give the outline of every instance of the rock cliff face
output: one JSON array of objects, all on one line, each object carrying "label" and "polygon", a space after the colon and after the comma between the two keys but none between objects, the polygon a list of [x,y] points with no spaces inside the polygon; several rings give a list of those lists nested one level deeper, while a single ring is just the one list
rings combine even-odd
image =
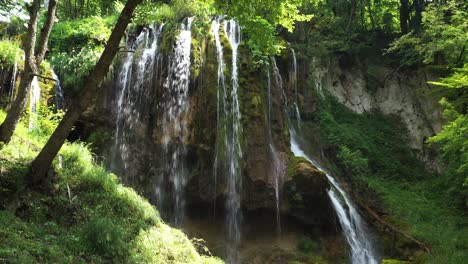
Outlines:
[{"label": "rock cliff face", "polygon": [[404,74],[392,69],[377,65],[365,65],[355,61],[349,65],[351,58],[333,58],[322,60],[315,60],[310,65],[313,78],[317,81],[321,80],[321,85],[316,86],[318,91],[328,93],[336,97],[338,101],[358,114],[367,111],[378,110],[385,114],[391,114],[398,115],[409,131],[410,141],[410,146],[415,152],[420,160],[424,161],[431,169],[438,169],[433,157],[427,150],[425,141],[440,131],[443,123],[440,109],[437,102],[429,94],[433,88],[427,82],[436,78],[421,70]]}]

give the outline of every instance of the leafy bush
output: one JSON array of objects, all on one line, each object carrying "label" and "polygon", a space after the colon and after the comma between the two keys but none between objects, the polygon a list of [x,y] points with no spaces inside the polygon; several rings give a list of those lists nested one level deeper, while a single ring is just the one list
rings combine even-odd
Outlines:
[{"label": "leafy bush", "polygon": [[450,122],[444,126],[442,131],[434,137],[430,138],[429,142],[433,144],[438,142],[441,146],[442,152],[442,157],[448,166],[445,177],[450,181],[449,190],[448,190],[451,195],[458,204],[464,204],[465,208],[468,207],[468,115],[458,113],[450,103],[448,103],[444,98],[440,103],[445,106],[444,117]]},{"label": "leafy bush", "polygon": [[112,26],[114,22],[115,18],[111,17],[106,18],[96,17],[85,18],[85,19],[62,22],[55,24],[51,33],[49,40],[49,46],[52,54],[67,52],[71,52],[78,53],[83,47],[93,48],[97,46],[103,46],[110,35]]}]

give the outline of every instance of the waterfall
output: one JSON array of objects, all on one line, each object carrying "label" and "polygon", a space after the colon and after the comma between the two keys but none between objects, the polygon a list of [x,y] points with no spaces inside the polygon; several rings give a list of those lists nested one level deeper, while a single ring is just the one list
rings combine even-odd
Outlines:
[{"label": "waterfall", "polygon": [[240,25],[234,20],[226,20],[223,24],[225,34],[228,39],[232,49],[232,59],[231,82],[232,82],[230,116],[229,116],[231,127],[228,128],[229,132],[227,155],[229,166],[227,184],[227,199],[226,203],[227,211],[227,235],[229,243],[228,248],[228,258],[231,263],[236,263],[238,258],[237,253],[241,237],[241,190],[242,186],[240,161],[242,157],[242,153],[240,139],[241,129],[241,119],[238,96],[238,47],[241,41]]},{"label": "waterfall", "polygon": [[55,88],[54,86],[55,93],[56,105],[56,109],[59,110],[64,108],[64,98],[63,91],[61,87],[60,81],[58,77],[54,71],[52,69],[52,77],[55,81]]},{"label": "waterfall", "polygon": [[136,173],[132,169],[131,163],[136,161],[132,157],[132,152],[130,148],[131,143],[135,142],[135,131],[141,122],[140,118],[143,107],[147,105],[147,87],[151,87],[153,80],[153,75],[146,73],[151,73],[155,67],[158,43],[158,38],[163,26],[158,27],[155,25],[146,30],[146,28],[134,39],[128,39],[126,47],[130,52],[126,52],[122,65],[118,73],[118,77],[116,83],[116,87],[119,91],[116,102],[117,106],[115,141],[115,149],[111,167],[114,171],[119,170],[123,172],[126,180],[133,181]]},{"label": "waterfall", "polygon": [[[279,91],[281,94],[284,106],[288,109],[288,99],[286,94],[282,86],[283,82],[283,80],[280,73],[278,66],[277,68],[277,63],[275,57],[271,57],[272,64],[274,77],[275,77],[275,82]],[[288,112],[289,111],[285,112],[288,113]]]},{"label": "waterfall", "polygon": [[[236,263],[238,258],[238,249],[241,238],[241,190],[242,186],[240,161],[242,157],[242,152],[240,138],[242,132],[241,121],[241,116],[239,107],[238,90],[239,86],[238,79],[238,47],[241,41],[240,25],[234,20],[226,20],[222,21],[224,17],[219,17],[212,22],[212,32],[214,36],[217,52],[218,67],[217,112],[217,134],[215,152],[214,169],[214,183],[216,189],[217,181],[218,173],[223,172],[227,173],[226,221],[227,237],[227,247],[226,254],[230,263]],[[220,39],[219,32],[221,21],[223,22],[223,28],[232,50],[231,82],[230,99],[229,97],[224,72],[226,68],[223,56],[223,50]],[[216,190],[215,188],[215,198],[216,200]]]},{"label": "waterfall", "polygon": [[41,92],[41,91],[37,77],[34,77],[31,83],[30,94],[29,109],[30,113],[29,124],[29,130],[33,130],[33,129],[37,128],[38,116],[37,110],[38,110],[40,102]]},{"label": "waterfall", "polygon": [[162,120],[162,141],[165,157],[170,159],[165,163],[165,169],[166,177],[159,177],[159,181],[156,187],[156,191],[158,195],[158,203],[163,205],[168,198],[166,193],[163,190],[165,186],[170,185],[172,189],[172,196],[170,200],[173,204],[173,214],[168,216],[175,225],[180,225],[184,219],[185,209],[185,197],[184,193],[188,178],[188,173],[185,162],[187,151],[186,146],[188,135],[187,124],[189,105],[190,104],[188,95],[190,71],[191,40],[191,25],[194,18],[187,18],[185,22],[181,24],[181,31],[176,40],[176,42],[169,66],[167,78],[163,86],[162,111],[163,115]]},{"label": "waterfall", "polygon": [[225,151],[228,145],[228,138],[226,134],[227,130],[226,118],[227,112],[227,99],[226,82],[224,72],[226,67],[223,56],[223,50],[219,33],[222,17],[219,17],[212,21],[212,25],[211,30],[214,37],[217,53],[218,68],[217,69],[217,119],[215,153],[213,169],[214,179],[214,185],[213,199],[214,203],[213,210],[213,214],[215,217],[216,209],[216,204],[217,192],[216,188],[218,179],[218,171],[222,172],[225,171],[224,160],[225,162]]},{"label": "waterfall", "polygon": [[315,161],[302,150],[298,143],[298,136],[294,130],[295,129],[290,129],[291,141],[291,150],[295,156],[304,158],[307,160],[321,171],[325,173],[332,187],[328,192],[328,195],[336,212],[345,237],[347,242],[350,247],[352,264],[378,264],[379,262],[374,248],[373,247],[365,224],[358,212],[355,206],[351,201],[346,192],[341,188],[340,184]]},{"label": "waterfall", "polygon": [[297,123],[299,130],[300,128],[301,122],[301,118],[300,114],[298,101],[299,101],[298,97],[299,97],[297,89],[297,61],[296,57],[295,50],[291,48],[291,50],[293,61],[293,72],[291,78],[292,84],[293,82],[294,96],[294,104],[295,116]]},{"label": "waterfall", "polygon": [[[328,195],[332,203],[334,209],[337,215],[345,237],[347,242],[350,247],[352,264],[379,264],[375,250],[372,245],[371,240],[364,222],[358,212],[355,206],[351,201],[347,194],[341,187],[339,183],[314,160],[306,154],[299,144],[300,138],[297,132],[301,133],[300,122],[299,118],[297,123],[298,131],[296,131],[288,115],[288,110],[287,99],[285,98],[285,105],[284,106],[287,116],[290,133],[290,140],[291,150],[295,156],[304,158],[321,171],[325,173],[332,187],[328,192]],[[282,85],[282,80],[276,62],[273,57],[273,71],[275,75],[275,79],[280,90],[285,95]],[[294,71],[296,71],[295,65],[296,64],[294,59]],[[297,81],[294,77],[293,81]],[[322,88],[320,83],[320,89]]]},{"label": "waterfall", "polygon": [[277,233],[281,235],[281,226],[280,203],[280,196],[281,176],[285,170],[284,166],[279,157],[275,147],[273,138],[272,133],[272,123],[271,119],[272,113],[271,114],[272,101],[271,80],[270,73],[268,70],[267,75],[267,122],[268,138],[268,142],[270,154],[271,165],[270,172],[273,177],[274,186],[275,190],[275,197],[276,223]]},{"label": "waterfall", "polygon": [[13,69],[11,82],[9,95],[10,101],[11,102],[15,101],[14,100],[16,87],[16,80],[18,68],[18,59],[16,55]]}]

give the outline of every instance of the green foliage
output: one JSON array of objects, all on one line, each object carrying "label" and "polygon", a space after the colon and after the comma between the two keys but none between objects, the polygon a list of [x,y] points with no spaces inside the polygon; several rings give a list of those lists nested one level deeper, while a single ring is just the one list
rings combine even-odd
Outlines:
[{"label": "green foliage", "polygon": [[306,1],[300,0],[277,0],[273,1],[269,0],[257,0],[255,1],[233,1],[229,2],[223,1],[216,1],[217,8],[220,12],[225,13],[229,16],[234,18],[239,21],[248,37],[248,44],[256,61],[266,61],[262,56],[278,55],[281,49],[285,47],[284,43],[277,35],[276,27],[279,26],[290,32],[294,30],[296,22],[303,21],[307,21],[312,18],[312,14],[305,14],[301,13],[300,8],[304,5]]},{"label": "green foliage", "polygon": [[416,179],[421,177],[423,173],[422,165],[405,145],[407,141],[407,134],[406,129],[397,116],[386,116],[378,112],[374,112],[357,114],[348,109],[331,97],[326,97],[321,103],[319,118],[321,133],[324,138],[330,143],[338,147],[337,157],[348,173],[352,173],[355,176],[364,176],[373,174],[379,177],[390,178]]},{"label": "green foliage", "polygon": [[51,135],[61,120],[64,114],[62,111],[56,111],[54,106],[46,107],[48,106],[40,106],[37,111],[38,118],[37,123],[37,128],[32,129],[30,133],[34,136],[38,138],[46,136]]},{"label": "green foliage", "polygon": [[450,179],[452,187],[448,190],[453,196],[462,198],[464,200],[464,204],[468,207],[468,128],[468,115],[458,113],[450,103],[448,103],[444,98],[440,103],[446,108],[444,111],[444,116],[448,121],[441,132],[429,140],[430,143],[440,143],[442,151],[442,156],[448,167],[446,172],[445,172],[447,179]]},{"label": "green foliage", "polygon": [[97,129],[89,135],[89,137],[85,140],[89,143],[90,143],[93,150],[97,150],[102,149],[104,148],[106,144],[108,144],[113,137],[114,135],[112,131],[101,129]]},{"label": "green foliage", "polygon": [[83,87],[85,78],[90,72],[98,61],[103,50],[102,46],[93,48],[86,46],[78,51],[56,53],[51,56],[50,60],[56,70],[56,72],[61,78],[61,83],[64,90],[73,94],[78,92]]},{"label": "green foliage", "polygon": [[468,106],[468,63],[465,63],[464,68],[455,68],[451,74],[447,77],[443,78],[436,82],[428,82],[437,86],[433,93],[438,94],[442,97],[446,97],[450,104],[461,113],[466,113]]},{"label": "green foliage", "polygon": [[7,40],[0,40],[0,69],[6,69],[13,66],[16,60],[17,61],[19,57],[20,48],[18,43]]},{"label": "green foliage", "polygon": [[102,18],[100,17],[90,17],[90,18],[56,23],[53,28],[49,40],[49,46],[52,53],[71,52],[77,52],[84,47],[92,48],[98,46],[103,46],[109,37],[111,32],[111,28],[115,21],[115,17]]},{"label": "green foliage", "polygon": [[422,263],[433,264],[447,263],[448,264],[456,264],[463,263],[468,257],[468,253],[464,249],[468,242],[466,218],[464,212],[454,207],[452,201],[447,196],[445,191],[448,179],[444,177],[431,177],[424,180],[408,182],[403,180],[393,181],[385,180],[374,177],[368,177],[364,180],[372,190],[375,190],[384,201],[385,210],[392,214],[392,219],[398,219],[399,223],[403,222],[408,224],[399,227],[414,237],[430,245],[432,249],[432,256],[428,256]]},{"label": "green foliage", "polygon": [[468,30],[468,18],[467,5],[461,1],[451,0],[446,2],[434,2],[428,5],[423,15],[423,30],[405,35],[393,42],[388,50],[399,55],[404,65],[414,65],[422,62],[428,64],[433,62],[452,65],[466,62],[466,56],[465,47],[468,40],[468,36],[466,33]]},{"label": "green foliage", "polygon": [[354,151],[350,150],[347,146],[341,146],[337,154],[337,158],[343,163],[345,170],[349,173],[353,175],[368,175],[369,171],[368,159],[363,156],[360,150],[356,150]]},{"label": "green foliage", "polygon": [[57,15],[60,20],[66,20],[77,19],[95,16],[106,16],[117,15],[123,8],[124,0],[88,0],[84,1],[78,0],[67,0],[65,1],[58,1],[57,11]]},{"label": "green foliage", "polygon": [[[401,122],[395,117],[382,115],[381,113],[369,113],[357,114],[352,112],[331,98],[326,98],[321,102],[319,117],[321,134],[336,152],[338,171],[353,177],[354,186],[364,193],[369,193],[369,189],[375,191],[382,200],[382,206],[389,214],[387,221],[392,222],[416,238],[430,245],[433,251],[433,256],[428,257],[423,263],[462,263],[468,256],[463,249],[467,242],[466,235],[466,221],[460,208],[460,192],[466,176],[466,146],[467,138],[466,117],[462,117],[457,113],[450,110],[445,112],[457,121],[445,128],[443,133],[430,140],[441,143],[447,160],[454,159],[448,163],[454,169],[443,175],[433,175],[425,170],[415,158],[407,146],[408,142]],[[465,175],[457,174],[457,168]]]},{"label": "green foliage", "polygon": [[213,0],[197,0],[193,1],[185,0],[172,0],[167,3],[161,3],[157,1],[146,0],[140,5],[137,8],[133,22],[140,25],[151,24],[156,21],[174,24],[179,22],[188,17],[197,16],[199,19],[206,18],[210,15],[214,14]]},{"label": "green foliage", "polygon": [[49,55],[51,64],[60,78],[63,89],[71,94],[78,92],[82,87],[85,78],[93,68],[100,56],[104,48],[106,42],[111,32],[111,28],[115,21],[115,17],[109,17],[105,18],[97,17],[91,17],[83,19],[57,23],[53,29],[50,37],[49,46],[51,51]]}]

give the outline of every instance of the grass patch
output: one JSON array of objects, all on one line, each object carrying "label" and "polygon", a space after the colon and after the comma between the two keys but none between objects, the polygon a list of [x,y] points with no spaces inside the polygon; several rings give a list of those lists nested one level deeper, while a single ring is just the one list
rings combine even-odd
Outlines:
[{"label": "grass patch", "polygon": [[[200,255],[185,234],[166,225],[161,219],[155,207],[150,204],[133,190],[120,184],[116,176],[95,163],[93,155],[83,143],[65,143],[60,152],[61,159],[54,160],[55,173],[53,180],[53,194],[46,195],[26,188],[24,177],[28,170],[28,166],[48,138],[47,132],[29,131],[24,124],[20,124],[9,144],[0,149],[0,260],[9,263],[183,263],[222,263],[219,259]],[[0,111],[0,121],[4,119],[5,113]]]}]

